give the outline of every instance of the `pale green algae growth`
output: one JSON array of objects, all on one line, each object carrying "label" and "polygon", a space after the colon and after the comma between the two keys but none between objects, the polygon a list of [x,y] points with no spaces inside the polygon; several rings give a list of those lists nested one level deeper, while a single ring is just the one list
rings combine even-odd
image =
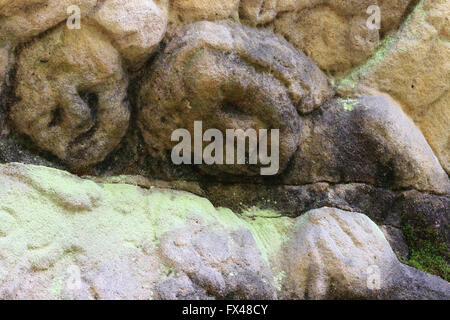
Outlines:
[{"label": "pale green algae growth", "polygon": [[291,229],[294,224],[295,220],[291,218],[282,216],[278,212],[271,210],[264,210],[253,208],[243,212],[241,216],[234,213],[229,209],[223,208],[218,208],[218,216],[221,223],[226,226],[227,229],[232,230],[238,228],[242,228],[250,230],[254,238],[264,260],[271,265],[273,261],[271,259],[276,259],[277,255],[281,250],[282,246],[288,239],[287,237]]},{"label": "pale green algae growth", "polygon": [[[186,227],[193,222],[207,227],[211,226],[226,233],[244,229],[251,233],[264,260],[272,267],[296,219],[285,217],[276,211],[251,208],[239,215],[226,208],[215,208],[210,201],[187,192],[154,188],[150,190],[127,184],[98,184],[56,169],[20,164],[2,166],[9,169],[4,175],[0,174],[0,183],[12,183],[8,188],[9,192],[0,192],[0,211],[7,209],[13,210],[18,227],[8,236],[0,239],[0,249],[7,257],[11,266],[19,264],[14,257],[23,257],[39,270],[43,271],[63,265],[76,263],[77,253],[71,254],[74,247],[84,255],[96,261],[109,261],[130,253],[130,250],[143,250],[144,244],[149,244],[149,255],[159,246],[159,240],[167,232]],[[62,290],[59,279],[55,277],[55,282],[49,290],[54,296],[59,296]],[[163,276],[169,271],[160,260],[155,266]],[[67,210],[67,205],[72,209],[78,210]],[[278,280],[283,280],[281,274]],[[152,297],[149,289],[148,296]]]},{"label": "pale green algae growth", "polygon": [[64,285],[64,279],[63,277],[59,277],[55,279],[52,285],[49,290],[55,300],[61,300],[61,297]]},{"label": "pale green algae growth", "polygon": [[355,68],[344,78],[337,82],[337,86],[338,90],[354,90],[357,86],[361,77],[371,72],[373,68],[380,64],[384,59],[393,46],[397,43],[398,39],[396,35],[394,36],[388,36],[380,43],[380,47],[375,53],[367,62],[360,66]]},{"label": "pale green algae growth", "polygon": [[[281,290],[286,275],[280,255],[294,225],[308,222],[308,215],[292,218],[282,216],[279,212],[252,207],[239,214],[225,208],[215,208],[209,200],[186,192],[154,188],[150,190],[127,184],[97,184],[58,170],[35,166],[18,165],[0,165],[0,185],[8,186],[0,190],[0,211],[10,207],[18,224],[12,233],[0,239],[0,249],[10,267],[6,268],[13,273],[18,272],[21,259],[25,259],[39,268],[40,273],[50,269],[50,275],[55,274],[54,282],[48,289],[52,296],[61,298],[65,287],[57,270],[64,270],[69,265],[76,264],[79,253],[95,266],[85,266],[86,270],[95,269],[97,261],[109,262],[119,259],[128,259],[130,252],[144,252],[153,259],[148,267],[152,270],[157,270],[146,285],[145,298],[153,299],[152,283],[172,274],[173,270],[162,261],[155,252],[159,244],[159,240],[167,232],[187,227],[193,223],[222,232],[231,233],[238,230],[247,230],[252,234],[258,249],[275,276],[273,280],[277,289]],[[65,207],[55,203],[54,198],[61,189],[65,190],[65,195],[69,195],[74,203],[81,199],[92,198],[92,193],[96,194],[98,203],[77,212],[68,212]],[[11,168],[7,174],[1,174],[5,167]]]},{"label": "pale green algae growth", "polygon": [[286,274],[284,271],[280,271],[274,278],[275,286],[278,291],[281,291],[282,289],[282,284],[287,275]]},{"label": "pale green algae growth", "polygon": [[336,101],[342,105],[345,111],[349,111],[349,112],[353,111],[355,107],[359,104],[359,101],[356,99],[350,99],[352,98],[344,99],[340,98]]},{"label": "pale green algae growth", "polygon": [[[19,166],[23,170],[16,171],[19,176],[23,177],[25,181],[33,185],[35,188],[57,194],[61,193],[65,194],[78,195],[86,194],[92,192],[99,192],[101,189],[97,184],[89,180],[82,179],[67,172],[52,168],[47,167],[27,165],[28,166]],[[68,183],[68,179],[70,179],[70,183]],[[20,165],[19,163],[14,165]]]},{"label": "pale green algae growth", "polygon": [[[279,252],[284,241],[294,222],[292,218],[284,217],[278,212],[271,210],[261,210],[256,208],[252,208],[245,211],[240,215],[236,214],[229,209],[223,208],[216,209],[209,200],[186,192],[161,189],[152,189],[152,191],[148,191],[145,197],[145,206],[148,211],[148,218],[153,233],[154,243],[157,244],[158,239],[166,232],[185,226],[188,220],[200,219],[207,224],[213,224],[217,223],[229,231],[240,229],[248,229],[254,237],[257,245],[263,257],[267,262]],[[137,188],[129,185],[112,184],[114,185],[105,185],[105,189],[109,190],[112,196],[112,201],[116,202],[124,194],[132,194],[131,190]]]}]

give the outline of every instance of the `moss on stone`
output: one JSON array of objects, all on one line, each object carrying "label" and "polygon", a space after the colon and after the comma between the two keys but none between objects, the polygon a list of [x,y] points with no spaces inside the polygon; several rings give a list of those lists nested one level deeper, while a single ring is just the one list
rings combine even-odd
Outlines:
[{"label": "moss on stone", "polygon": [[404,263],[422,271],[436,275],[450,282],[450,276],[449,251],[447,245],[440,241],[439,237],[436,237],[432,231],[426,230],[420,230],[416,227],[409,225],[402,228],[410,251],[410,257],[409,261],[403,261]]}]

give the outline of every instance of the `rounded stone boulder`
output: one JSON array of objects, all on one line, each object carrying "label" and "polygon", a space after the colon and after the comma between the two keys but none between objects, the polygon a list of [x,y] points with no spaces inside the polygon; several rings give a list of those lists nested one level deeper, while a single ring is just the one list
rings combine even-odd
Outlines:
[{"label": "rounded stone boulder", "polygon": [[131,66],[135,69],[142,65],[155,50],[165,34],[168,20],[167,16],[168,4],[166,0],[159,1],[145,0],[107,0],[92,17],[95,22],[112,38],[113,42]]},{"label": "rounded stone boulder", "polygon": [[[231,23],[223,22],[217,23],[204,21],[177,28],[169,37],[165,50],[157,59],[143,82],[139,95],[138,102],[139,111],[138,122],[149,149],[158,153],[164,153],[172,149],[171,134],[177,129],[187,129],[194,137],[194,121],[202,121],[204,130],[215,128],[225,135],[226,129],[255,129],[280,129],[280,168],[283,169],[298,146],[301,122],[300,113],[308,113],[321,105],[333,93],[328,85],[327,78],[306,56],[299,52],[283,39],[269,32],[254,29]],[[222,166],[218,172],[223,172],[253,175],[256,171],[246,166]]]},{"label": "rounded stone boulder", "polygon": [[170,22],[176,25],[180,25],[202,20],[220,20],[225,19],[231,16],[237,17],[240,0],[211,0],[207,1],[201,0],[172,0],[170,6]]},{"label": "rounded stone boulder", "polygon": [[425,273],[400,263],[381,230],[366,216],[359,213],[324,207],[316,210],[312,210],[297,219],[295,224],[287,237],[283,259],[285,268],[283,287],[283,292],[289,292],[293,299],[449,299],[450,289],[448,282],[440,278]]},{"label": "rounded stone boulder", "polygon": [[450,133],[448,126],[450,115],[450,99],[448,94],[450,87],[450,29],[449,25],[450,7],[450,2],[445,0],[426,0],[418,3],[400,30],[386,39],[377,53],[363,65],[340,81],[337,87],[339,94],[344,96],[375,95],[380,92],[388,94],[396,100],[421,129],[440,161],[445,170],[450,174]]},{"label": "rounded stone boulder", "polygon": [[[308,1],[298,1],[290,6],[284,6],[289,9],[277,15],[274,21],[275,31],[281,34],[299,49],[308,54],[319,66],[323,70],[337,74],[348,70],[365,62],[375,51],[381,38],[399,26],[411,0],[402,0],[390,1],[380,0],[376,1],[370,0],[347,1],[331,0],[310,0]],[[279,5],[278,11],[283,10],[283,6]],[[290,1],[279,1],[284,4]]]},{"label": "rounded stone boulder", "polygon": [[18,56],[16,81],[17,85],[16,91],[17,101],[11,108],[10,118],[18,131],[28,136],[39,148],[51,152],[71,167],[78,168],[91,166],[103,160],[120,142],[128,127],[130,112],[126,98],[128,81],[118,52],[97,29],[85,26],[80,30],[71,30],[61,26],[27,46]]},{"label": "rounded stone boulder", "polygon": [[0,37],[12,43],[20,43],[28,41],[43,32],[57,25],[65,20],[76,12],[71,10],[73,6],[77,7],[81,18],[91,14],[95,6],[101,1],[95,0],[2,0],[0,3]]}]

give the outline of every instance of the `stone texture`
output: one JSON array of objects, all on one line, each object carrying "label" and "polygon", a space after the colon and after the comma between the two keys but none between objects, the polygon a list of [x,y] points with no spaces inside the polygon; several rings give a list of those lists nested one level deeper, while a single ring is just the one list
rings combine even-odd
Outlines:
[{"label": "stone texture", "polygon": [[[243,212],[251,208],[258,208],[266,210],[275,210],[281,212],[286,216],[297,217],[311,210],[325,206],[337,208],[344,210],[363,213],[378,224],[387,226],[395,230],[407,227],[412,227],[420,233],[420,239],[429,241],[433,243],[446,243],[450,249],[450,197],[423,193],[413,190],[395,192],[365,184],[359,183],[341,184],[317,183],[298,186],[290,185],[265,185],[261,184],[236,182],[232,184],[208,183],[204,188],[206,197],[216,206],[229,208],[237,212]],[[391,244],[393,248],[405,254],[405,250],[396,245]],[[398,232],[392,231],[393,236],[398,239]]]},{"label": "stone texture", "polygon": [[23,50],[18,57],[16,96],[19,100],[11,108],[11,118],[17,130],[29,136],[39,147],[52,153],[73,168],[78,168],[92,165],[101,161],[117,146],[127,130],[130,115],[126,98],[127,77],[122,66],[120,56],[104,35],[87,26],[73,33],[63,26],[52,31]]},{"label": "stone texture", "polygon": [[450,197],[439,197],[434,195],[422,194],[414,190],[401,192],[392,210],[393,214],[388,217],[387,223],[397,226],[412,226],[421,231],[421,237],[424,238],[427,236],[436,238],[434,239],[426,239],[435,242],[435,239],[439,239],[439,242],[447,244],[449,256],[450,256]]},{"label": "stone texture", "polygon": [[231,17],[238,18],[238,9],[240,0],[211,0],[207,1],[201,0],[172,0],[170,3],[170,24],[177,25],[186,24],[202,20],[211,20],[209,21],[222,20]]},{"label": "stone texture", "polygon": [[[6,86],[8,82],[8,74],[13,62],[12,54],[10,53],[11,49],[9,44],[5,43],[4,44],[0,44],[0,105],[4,99],[3,93],[5,90]],[[3,117],[0,114],[0,119]],[[0,124],[2,121],[0,120]],[[0,127],[1,129],[3,126]]]},{"label": "stone texture", "polygon": [[[297,217],[311,210],[326,206],[338,208],[344,210],[364,213],[378,223],[383,224],[389,216],[394,215],[392,209],[398,197],[394,192],[364,184],[339,184],[317,183],[300,186],[286,185],[268,185],[235,183],[231,184],[211,183],[205,189],[206,197],[217,207],[227,207],[237,212],[241,212],[253,207],[264,209],[280,211],[285,215],[291,217]],[[398,221],[396,225],[400,226],[402,221]],[[429,212],[433,211],[429,208]]]},{"label": "stone texture", "polygon": [[[274,23],[275,31],[281,34],[298,48],[303,51],[315,61],[321,69],[335,73],[344,72],[366,61],[374,52],[380,39],[389,32],[398,28],[411,0],[382,1],[367,0],[361,1],[317,0],[311,1],[279,1],[279,14]],[[381,20],[380,29],[369,29],[366,24],[370,16],[366,11],[372,5],[378,5],[381,13]],[[248,2],[255,3],[258,1],[248,0]],[[264,1],[269,4],[275,1]]]},{"label": "stone texture", "polygon": [[[450,299],[449,283],[401,264],[396,257],[409,259],[401,229],[413,230],[415,239],[410,244],[425,242],[450,247],[450,205],[449,66],[449,2],[445,0],[348,0],[236,0],[218,1],[180,0],[73,0],[0,0],[0,161],[29,163],[70,170],[85,178],[49,168],[16,164],[0,165],[0,299],[299,299]],[[205,128],[282,128],[282,173],[273,177],[259,177],[259,168],[175,166],[166,156],[173,145],[168,145],[172,129],[192,126],[194,120],[203,120]],[[68,30],[65,25],[69,5],[79,5],[82,15],[81,30]],[[366,8],[374,3],[381,7],[381,30],[368,30]],[[329,99],[334,93],[327,83],[329,78],[342,98]],[[438,255],[448,262],[450,250],[441,249]]]},{"label": "stone texture", "polygon": [[[248,299],[274,299],[276,295],[276,290],[268,267],[257,248],[255,239],[249,230],[234,231],[216,227],[209,224],[203,225],[201,218],[165,234],[160,240],[160,248],[163,261],[174,268],[175,274],[186,274],[192,282],[202,288],[203,296],[224,297],[233,294],[233,298]],[[175,285],[169,290],[165,288],[167,280],[160,284],[159,292],[168,292],[176,297],[184,286]],[[178,280],[180,276],[176,275],[174,278],[168,279],[171,283]]]},{"label": "stone texture", "polygon": [[73,5],[79,6],[82,18],[90,14],[99,1],[95,0],[7,0],[3,0],[0,6],[0,38],[8,41],[14,44],[25,42],[62,22],[70,16],[67,12],[67,8]]},{"label": "stone texture", "polygon": [[448,89],[440,98],[429,106],[429,108],[424,107],[423,113],[419,116],[415,116],[415,121],[418,125],[432,148],[439,159],[441,164],[448,174],[450,174],[450,134],[448,134],[450,121],[450,92]]},{"label": "stone texture", "polygon": [[[241,0],[240,7],[240,18],[245,22],[252,25],[257,26],[255,25],[265,24],[274,20],[278,12],[279,6],[278,0]],[[285,0],[280,2],[286,2]]]},{"label": "stone texture", "polygon": [[285,173],[284,184],[293,185],[320,182],[342,183],[347,182],[362,182],[392,189],[411,189],[440,194],[450,194],[450,181],[423,135],[407,115],[402,111],[400,107],[387,98],[382,96],[372,97],[367,96],[360,99],[339,99],[331,101],[321,108],[322,114],[318,115],[314,114],[303,122],[301,140],[291,166]]},{"label": "stone texture", "polygon": [[405,261],[409,260],[410,255],[409,253],[409,249],[402,231],[399,229],[388,225],[384,225],[380,227],[380,228],[399,260],[402,259]]},{"label": "stone texture", "polygon": [[274,298],[277,293],[270,277],[270,269],[249,229],[230,211],[217,212],[207,200],[186,193],[160,189],[147,190],[124,184],[98,184],[54,169],[16,164],[0,166],[0,180],[3,187],[0,191],[0,299],[141,299],[180,298],[185,287],[192,289],[186,296],[191,298],[195,296],[219,298],[231,294],[237,297],[249,299]]},{"label": "stone texture", "polygon": [[6,77],[8,68],[10,63],[9,62],[9,48],[5,46],[4,47],[0,47],[0,88],[2,88]]},{"label": "stone texture", "polygon": [[[275,211],[254,209],[238,215],[227,209],[215,209],[209,201],[188,193],[155,188],[149,190],[121,183],[99,184],[55,169],[19,164],[0,165],[0,257],[0,299],[210,299],[230,297],[241,299],[306,298],[391,298],[449,299],[450,285],[446,281],[400,264],[379,229],[363,214],[322,207],[296,219],[281,216]],[[380,270],[380,290],[368,285],[368,273],[372,274],[376,265]]]},{"label": "stone texture", "polygon": [[150,0],[107,0],[95,13],[92,18],[97,23],[101,26],[105,33],[109,34],[114,43],[132,68],[137,69],[145,62],[158,46],[165,33],[168,20],[168,4],[167,0],[156,1]]},{"label": "stone texture", "polygon": [[324,208],[311,211],[297,219],[285,245],[287,249],[284,254],[286,266],[286,276],[283,285],[285,291],[292,294],[291,298],[306,299],[353,298],[428,299],[448,299],[450,292],[448,282],[434,276],[418,274],[417,271],[400,263],[379,228],[365,216],[358,213],[348,212],[330,208]]},{"label": "stone texture", "polygon": [[[326,77],[310,60],[280,38],[268,32],[259,31],[231,23],[198,22],[175,30],[164,52],[158,57],[148,75],[144,80],[139,96],[138,105],[140,112],[138,122],[146,142],[151,150],[156,150],[162,153],[169,151],[176,145],[169,140],[173,131],[180,128],[185,128],[194,136],[194,121],[203,121],[204,130],[215,128],[225,134],[225,129],[263,129],[276,128],[280,130],[280,168],[283,169],[296,149],[299,138],[300,120],[297,110],[303,113],[310,112],[328,98],[332,93],[328,86]],[[259,167],[228,165],[217,166],[217,170],[209,170],[209,172],[226,172],[236,174],[259,174]]]},{"label": "stone texture", "polygon": [[449,24],[450,3],[445,0],[432,1],[422,0],[417,6],[402,28],[384,42],[382,47],[366,64],[355,70],[338,84],[338,90],[342,95],[375,94],[379,92],[388,93],[401,104],[405,111],[419,124],[430,143],[440,158],[442,164],[448,172],[450,135],[448,128],[450,116],[448,92],[450,84],[450,67]]}]

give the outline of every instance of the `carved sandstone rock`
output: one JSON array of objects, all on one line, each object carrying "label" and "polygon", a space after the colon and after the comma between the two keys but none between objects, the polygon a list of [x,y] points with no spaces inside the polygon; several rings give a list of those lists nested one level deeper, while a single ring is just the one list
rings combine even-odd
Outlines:
[{"label": "carved sandstone rock", "polygon": [[450,88],[450,25],[449,21],[450,11],[450,2],[445,0],[431,1],[420,1],[402,28],[384,42],[382,47],[366,64],[355,70],[338,84],[338,91],[343,95],[349,96],[353,95],[385,93],[391,95],[414,120],[420,127],[448,173],[450,172],[450,130],[448,130],[450,118],[450,100],[448,92]]},{"label": "carved sandstone rock", "polygon": [[18,58],[17,82],[16,95],[18,100],[11,110],[11,117],[16,129],[30,137],[41,149],[49,151],[74,168],[86,167],[102,161],[119,143],[127,129],[130,115],[126,99],[127,79],[118,53],[106,38],[94,28],[85,26],[80,30],[69,30],[62,26],[32,43],[23,50]]},{"label": "carved sandstone rock", "polygon": [[[402,20],[410,0],[380,0],[376,1],[370,0],[347,1],[333,0],[312,0],[308,1],[300,1],[288,6],[289,10],[280,14],[274,21],[275,31],[281,34],[299,49],[303,51],[315,61],[321,69],[336,73],[348,70],[366,61],[375,51],[379,40],[391,30],[396,30]],[[372,9],[368,11],[369,7],[376,5],[380,19],[380,23],[377,27],[372,16],[376,12]]]},{"label": "carved sandstone rock", "polygon": [[170,22],[173,24],[178,25],[190,23],[202,20],[222,20],[231,17],[238,17],[238,9],[240,0],[211,0],[207,1],[201,0],[172,0],[170,3]]},{"label": "carved sandstone rock", "polygon": [[270,299],[276,297],[276,291],[268,263],[261,251],[265,248],[256,239],[249,226],[230,210],[219,212],[205,199],[183,192],[155,188],[150,190],[124,184],[97,184],[62,171],[43,167],[14,164],[0,165],[0,276],[0,299],[139,299],[224,298],[228,295],[243,299]]},{"label": "carved sandstone rock", "polygon": [[217,209],[207,200],[188,193],[156,188],[148,190],[125,184],[98,184],[55,169],[19,164],[7,164],[0,167],[0,299],[223,299],[230,296],[237,299],[303,299],[328,298],[449,299],[450,285],[446,281],[402,265],[397,259],[377,226],[362,214],[326,208],[311,211],[296,219],[281,216],[280,212],[256,209],[238,215],[227,209]]},{"label": "carved sandstone rock", "polygon": [[0,45],[0,102],[1,100],[2,92],[4,88],[5,81],[6,81],[9,69],[10,69],[12,60],[10,52],[10,46],[6,44],[4,46]]},{"label": "carved sandstone rock", "polygon": [[410,118],[402,111],[401,107],[394,103],[388,98],[382,96],[374,97],[366,96],[359,99],[341,99],[333,100],[323,106],[321,114],[313,114],[305,119],[302,128],[302,138],[297,152],[292,160],[292,166],[286,171],[284,184],[295,185],[319,182],[341,183],[356,182],[362,182],[391,189],[414,189],[432,193],[450,195],[450,181],[423,135]]},{"label": "carved sandstone rock", "polygon": [[291,298],[304,299],[356,298],[389,299],[447,299],[450,295],[450,286],[448,282],[437,277],[429,275],[407,266],[401,264],[392,250],[380,229],[366,216],[358,213],[329,208],[322,208],[308,212],[297,220],[286,242],[285,259],[286,269],[284,285],[284,290],[292,294]]},{"label": "carved sandstone rock", "polygon": [[77,6],[80,10],[81,18],[90,14],[99,1],[95,0],[4,0],[0,2],[0,38],[6,39],[12,43],[19,43],[27,41],[41,33],[53,27],[67,19],[74,12],[67,9],[72,6]]},{"label": "carved sandstone rock", "polygon": [[167,16],[167,8],[168,4],[167,0],[160,0],[156,1],[150,0],[107,0],[93,16],[92,18],[101,26],[103,31],[111,37],[115,44],[133,69],[139,68],[155,50],[165,34],[168,19]]},{"label": "carved sandstone rock", "polygon": [[[280,168],[284,168],[297,147],[300,130],[300,118],[297,112],[307,113],[320,106],[332,93],[328,86],[326,76],[305,56],[296,50],[285,41],[271,33],[257,30],[230,23],[198,22],[175,30],[164,51],[155,62],[141,88],[138,102],[140,111],[139,124],[146,142],[150,149],[162,152],[170,151],[174,145],[170,139],[173,131],[180,128],[188,129],[193,137],[194,121],[203,121],[204,129],[215,128],[224,133],[226,129],[280,129]],[[236,173],[240,170],[233,165],[220,170]],[[244,168],[241,173],[249,173],[250,169]]]},{"label": "carved sandstone rock", "polygon": [[241,0],[240,9],[241,17],[243,21],[255,26],[260,24],[264,24],[270,22],[274,20],[279,10],[279,0]]}]

